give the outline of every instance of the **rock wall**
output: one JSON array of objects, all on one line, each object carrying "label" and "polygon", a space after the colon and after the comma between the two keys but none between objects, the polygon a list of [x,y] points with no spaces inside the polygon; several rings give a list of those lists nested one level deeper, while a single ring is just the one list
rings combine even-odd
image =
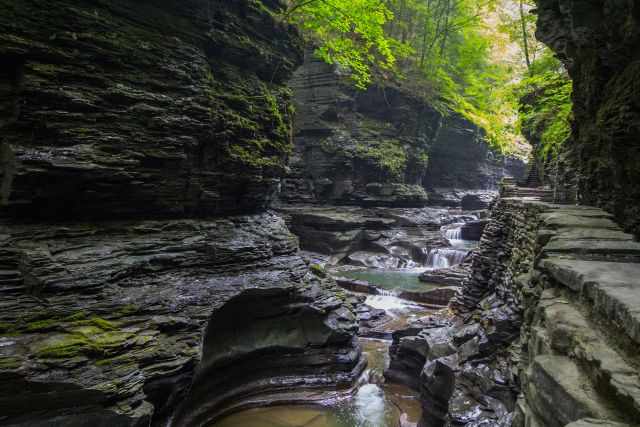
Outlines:
[{"label": "rock wall", "polygon": [[297,235],[302,249],[327,256],[328,265],[345,264],[363,267],[378,268],[408,268],[426,264],[430,249],[448,246],[448,242],[443,238],[440,227],[457,220],[444,209],[404,208],[364,208],[347,206],[331,207],[303,206],[291,206],[278,209],[287,222],[291,231]]},{"label": "rock wall", "polygon": [[0,91],[3,101],[0,109],[1,149],[2,215],[24,218],[118,217],[206,215],[243,212],[265,207],[274,193],[289,151],[290,92],[283,84],[302,59],[299,40],[291,29],[277,22],[264,8],[278,8],[278,0],[229,2],[199,0],[150,2],[98,1],[82,4],[72,1],[0,1]]},{"label": "rock wall", "polygon": [[0,424],[10,426],[132,426],[165,425],[172,418],[174,426],[206,425],[231,410],[276,402],[336,398],[348,392],[364,367],[356,340],[357,320],[333,282],[313,275],[298,254],[298,243],[281,218],[265,210],[282,174],[290,148],[290,93],[284,84],[301,59],[300,37],[274,17],[280,1],[77,1],[0,0],[0,126],[2,195],[0,221]]},{"label": "rock wall", "polygon": [[637,184],[640,180],[640,170],[637,166],[640,161],[640,112],[638,108],[640,65],[637,54],[637,47],[640,43],[638,4],[633,0],[618,2],[608,1],[596,1],[574,2],[563,0],[538,0],[538,24],[537,37],[551,47],[565,64],[574,83],[574,115],[573,138],[565,148],[569,160],[565,168],[578,172],[577,182],[579,197],[583,203],[597,205],[615,214],[627,230],[637,234],[640,230],[640,189]]},{"label": "rock wall", "polygon": [[517,196],[499,200],[485,229],[479,251],[474,256],[472,273],[450,306],[457,314],[454,320],[434,318],[431,326],[419,332],[409,331],[393,336],[391,378],[421,378],[410,385],[421,390],[424,412],[422,426],[465,425],[572,427],[592,425],[623,426],[635,425],[640,418],[640,374],[636,351],[638,345],[637,312],[640,295],[635,285],[640,264],[640,245],[614,223],[611,215],[598,208],[554,205],[527,197],[518,197],[516,189],[508,192]]},{"label": "rock wall", "polygon": [[518,179],[524,178],[526,166],[524,162],[514,157],[501,155],[493,151],[483,139],[482,132],[479,128],[461,117],[456,115],[451,115],[443,120],[442,128],[429,150],[430,162],[423,180],[423,184],[429,192],[438,192],[456,190],[497,190],[500,180],[504,177],[512,177]]},{"label": "rock wall", "polygon": [[[427,197],[424,190],[445,189],[446,193],[455,190],[495,190],[499,179],[506,175],[521,178],[524,174],[524,163],[514,158],[505,158],[494,153],[481,138],[481,132],[473,125],[455,114],[446,118],[423,99],[403,87],[390,84],[384,86],[374,85],[365,91],[358,91],[333,67],[315,58],[312,52],[307,52],[305,62],[295,74],[291,82],[296,108],[294,123],[294,152],[291,163],[292,171],[283,182],[281,200],[286,203],[324,203],[375,206],[413,207],[426,205]],[[461,194],[450,203],[460,205]],[[440,196],[435,202],[445,200]]]},{"label": "rock wall", "polygon": [[291,82],[296,108],[294,127],[294,154],[292,158],[292,172],[283,182],[282,200],[286,202],[328,202],[336,204],[355,204],[373,206],[423,206],[426,202],[426,195],[421,185],[428,158],[428,145],[435,137],[440,126],[440,114],[419,98],[392,86],[384,87],[374,85],[365,91],[359,91],[332,67],[315,58],[313,52],[307,52],[304,64],[296,72]]}]

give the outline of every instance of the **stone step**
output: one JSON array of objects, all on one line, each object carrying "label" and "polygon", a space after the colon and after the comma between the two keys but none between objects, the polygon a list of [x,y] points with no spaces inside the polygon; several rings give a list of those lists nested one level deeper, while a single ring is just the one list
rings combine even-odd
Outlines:
[{"label": "stone step", "polygon": [[556,281],[582,296],[589,304],[593,312],[610,321],[612,326],[618,328],[636,344],[640,344],[640,264],[576,260],[556,258],[549,258],[541,261],[541,267],[553,277]]},{"label": "stone step", "polygon": [[636,355],[624,356],[607,339],[607,331],[603,332],[584,315],[577,304],[566,299],[560,290],[551,288],[544,291],[537,308],[529,348],[529,357],[534,358],[542,354],[558,354],[562,356],[570,356],[585,372],[599,394],[611,404],[620,419],[640,419],[640,376],[632,364],[639,364]]},{"label": "stone step", "polygon": [[586,419],[579,420],[571,423],[564,427],[631,427],[631,425],[627,424],[620,423],[608,420],[597,419],[589,418],[584,418]]},{"label": "stone step", "polygon": [[634,263],[640,262],[640,243],[628,240],[603,240],[587,239],[583,240],[567,239],[553,239],[542,249],[542,253],[546,256],[572,255],[572,258],[599,261],[633,262]]},{"label": "stone step", "polygon": [[547,427],[563,427],[567,424],[580,419],[590,417],[607,419],[612,416],[611,411],[599,397],[577,365],[569,357],[548,355],[540,355],[535,358],[527,371],[526,386],[524,390],[528,403],[540,420],[544,421],[540,425]]}]

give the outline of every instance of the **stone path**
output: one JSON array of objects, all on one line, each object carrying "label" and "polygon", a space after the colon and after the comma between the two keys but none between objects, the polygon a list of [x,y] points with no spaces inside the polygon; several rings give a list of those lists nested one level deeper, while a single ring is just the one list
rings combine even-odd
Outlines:
[{"label": "stone path", "polygon": [[[630,235],[623,232],[609,213],[593,207],[548,205],[538,217],[539,227],[537,234],[539,248],[529,288],[541,293],[537,304],[526,308],[522,339],[528,358],[521,364],[522,396],[518,402],[520,417],[514,425],[556,427],[617,426],[640,424],[640,244]],[[522,203],[542,203],[534,199],[519,198]]]}]

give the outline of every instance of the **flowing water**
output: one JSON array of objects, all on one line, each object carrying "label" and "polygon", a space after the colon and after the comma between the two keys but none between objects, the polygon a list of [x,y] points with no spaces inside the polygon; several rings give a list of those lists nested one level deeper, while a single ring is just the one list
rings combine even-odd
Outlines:
[{"label": "flowing water", "polygon": [[416,268],[414,269],[370,269],[360,270],[340,271],[338,275],[344,277],[357,280],[363,280],[372,284],[381,289],[392,291],[419,291],[431,289],[433,287],[424,283],[419,280],[419,275],[427,269],[425,268]]},{"label": "flowing water", "polygon": [[364,384],[360,386],[352,398],[328,407],[312,406],[277,406],[247,410],[228,416],[211,427],[407,427],[416,425],[421,415],[421,409],[417,393],[403,386],[392,384],[384,384],[382,378],[383,371],[388,363],[388,342],[370,339],[360,339],[364,353],[368,360],[368,367],[363,376]]}]

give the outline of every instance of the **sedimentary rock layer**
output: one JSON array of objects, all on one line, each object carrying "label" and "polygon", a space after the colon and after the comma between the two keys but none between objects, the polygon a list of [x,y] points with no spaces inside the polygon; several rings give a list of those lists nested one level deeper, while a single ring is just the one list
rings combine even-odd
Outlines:
[{"label": "sedimentary rock layer", "polygon": [[[199,425],[233,407],[278,401],[278,396],[264,396],[298,387],[302,391],[327,386],[348,388],[361,368],[359,346],[352,340],[357,327],[353,313],[334,293],[331,283],[307,274],[308,268],[296,254],[297,242],[276,215],[266,214],[215,220],[187,220],[69,225],[63,228],[44,224],[2,227],[1,279],[0,404],[3,425],[39,425],[49,419],[69,425],[92,416],[107,418],[114,425],[143,425],[168,419],[177,405],[183,405],[175,425]],[[286,395],[287,400],[296,401],[296,395]]]},{"label": "sedimentary rock layer", "polygon": [[224,2],[199,0],[147,2],[125,0],[88,2],[28,0],[22,1],[2,0],[0,4],[0,90],[3,105],[0,109],[1,130],[0,171],[2,215],[66,219],[73,217],[176,216],[242,212],[264,207],[275,191],[289,149],[289,92],[282,84],[301,60],[300,39],[271,13],[281,5],[277,0]]},{"label": "sedimentary rock layer", "polygon": [[278,184],[290,147],[290,93],[284,84],[301,59],[301,40],[295,31],[276,17],[282,3],[276,0],[252,1],[169,0],[154,2],[134,1],[0,0],[0,310],[0,424],[22,426],[83,425],[133,426],[164,425],[172,418],[174,426],[203,425],[231,410],[273,402],[328,397],[349,389],[363,367],[359,346],[354,340],[357,324],[351,306],[338,296],[332,282],[309,274],[307,264],[297,255],[298,243],[281,218],[264,210]]}]

